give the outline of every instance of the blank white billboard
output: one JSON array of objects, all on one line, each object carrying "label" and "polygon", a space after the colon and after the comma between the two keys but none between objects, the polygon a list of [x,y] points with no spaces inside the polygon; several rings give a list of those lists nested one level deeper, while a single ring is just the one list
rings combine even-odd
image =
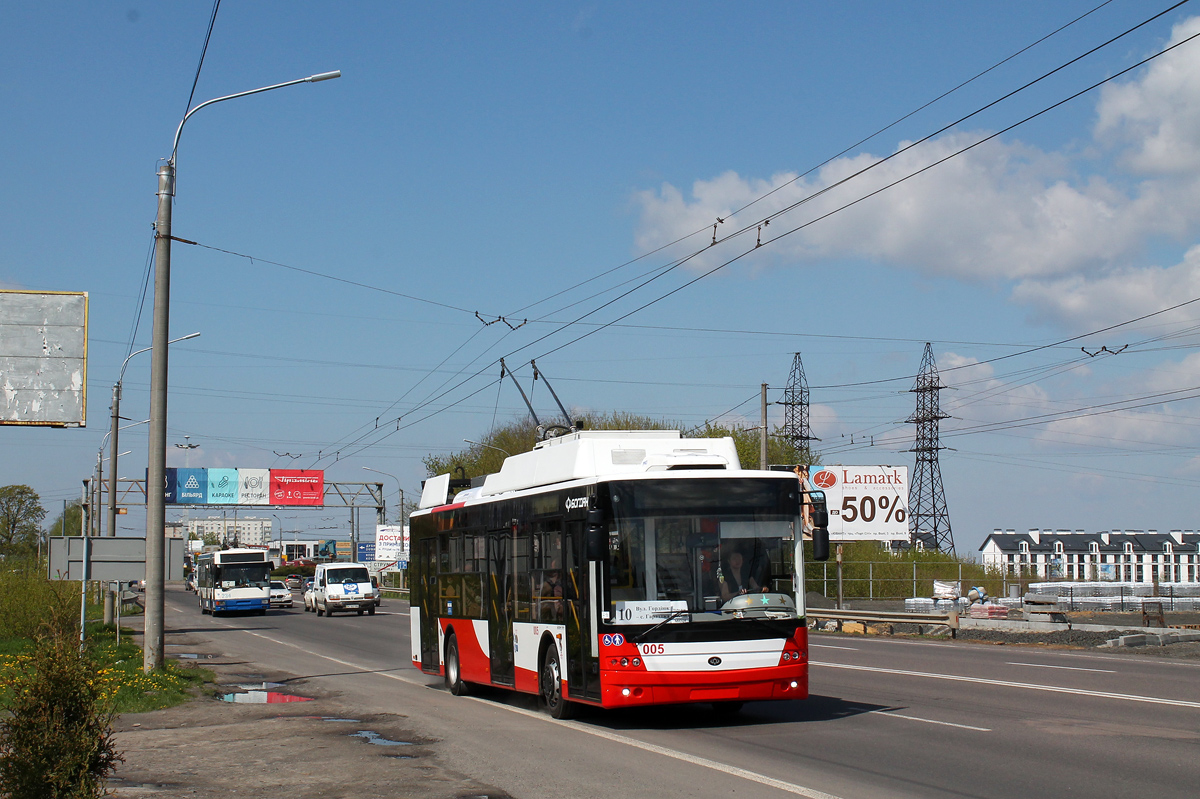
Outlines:
[{"label": "blank white billboard", "polygon": [[86,292],[48,292],[0,290],[0,425],[18,425],[72,427],[86,425],[86,416],[88,296]]}]

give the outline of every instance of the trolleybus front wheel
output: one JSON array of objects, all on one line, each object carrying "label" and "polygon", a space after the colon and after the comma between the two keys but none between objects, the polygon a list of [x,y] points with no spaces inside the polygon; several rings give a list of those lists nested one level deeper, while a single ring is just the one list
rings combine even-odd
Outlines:
[{"label": "trolleybus front wheel", "polygon": [[561,672],[556,648],[552,645],[546,650],[543,660],[540,683],[541,696],[550,715],[556,719],[568,719],[574,715],[574,705],[565,698],[562,693],[562,685]]},{"label": "trolleybus front wheel", "polygon": [[461,664],[456,636],[452,633],[446,638],[445,669],[445,685],[452,695],[463,696],[468,694],[468,685],[462,680],[461,669]]}]

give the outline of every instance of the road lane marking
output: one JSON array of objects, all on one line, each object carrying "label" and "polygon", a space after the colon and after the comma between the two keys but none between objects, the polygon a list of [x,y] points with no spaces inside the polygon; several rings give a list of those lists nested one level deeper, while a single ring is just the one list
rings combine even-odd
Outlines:
[{"label": "road lane marking", "polygon": [[1104,673],[1117,673],[1113,670],[1099,669],[1043,664],[1016,662],[1006,662],[1007,665],[1021,666],[1067,670],[1071,670],[1087,672]]},{"label": "road lane marking", "polygon": [[771,787],[789,793],[814,799],[840,799],[834,795],[814,789],[775,779],[762,774],[636,739],[607,730],[584,725],[578,722],[555,720],[542,713],[505,705],[499,705],[477,697],[466,697],[491,707],[499,707],[527,717],[565,727],[590,735],[720,772]]},{"label": "road lane marking", "polygon": [[[493,708],[505,710],[544,722],[555,724],[597,737],[714,770],[811,799],[841,799],[834,795],[775,779],[762,774],[642,741],[605,730],[588,727],[575,722],[555,720],[544,714],[468,696],[467,699],[479,702]],[[413,679],[401,674],[396,674],[370,669],[354,663],[311,651],[295,644],[246,630],[240,630],[246,634],[300,650],[306,653],[359,671],[378,675],[420,687],[429,687],[427,682]]]},{"label": "road lane marking", "polygon": [[985,728],[923,718],[905,715],[886,710],[874,710],[867,713],[919,722],[983,732],[991,732],[991,728]]},{"label": "road lane marking", "polygon": [[1200,709],[1200,702],[1169,699],[1157,697],[1069,688],[947,674],[913,671],[866,666],[810,661],[810,666],[842,669],[907,676],[920,677],[1032,690],[1120,700]]},{"label": "road lane marking", "polygon": [[814,644],[810,643],[810,648],[819,648],[834,649],[850,651],[860,651],[856,648],[839,646],[830,645]]}]

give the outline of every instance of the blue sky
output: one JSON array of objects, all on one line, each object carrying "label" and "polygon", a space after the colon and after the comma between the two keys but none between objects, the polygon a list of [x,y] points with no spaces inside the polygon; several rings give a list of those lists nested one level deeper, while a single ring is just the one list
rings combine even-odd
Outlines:
[{"label": "blue sky", "polygon": [[[698,424],[710,419],[755,424],[759,383],[778,401],[798,350],[812,390],[814,431],[827,464],[911,464],[912,381],[929,340],[945,379],[942,473],[958,548],[972,552],[992,528],[1197,529],[1191,500],[1200,484],[1196,321],[1200,303],[1032,353],[1026,350],[1126,322],[1200,296],[1200,39],[971,149],[955,154],[1200,31],[1200,7],[1186,4],[963,123],[951,124],[1168,8],[1169,2],[759,3],[738,7],[696,3],[296,4],[224,1],[220,8],[193,102],[338,68],[344,77],[207,107],[189,121],[179,149],[174,234],[207,246],[174,245],[171,334],[203,333],[172,348],[169,440],[195,443],[190,466],[323,467],[332,480],[374,479],[362,466],[395,474],[411,497],[420,487],[423,454],[450,451],[525,410],[492,361],[506,355],[529,391],[532,356],[567,404],[583,412],[621,410]],[[209,2],[85,4],[47,2],[6,7],[0,27],[0,147],[0,287],[90,292],[89,424],[85,430],[1,429],[0,484],[30,483],[54,515],[89,473],[107,425],[110,390],[125,355],[149,344],[149,306],[138,316],[155,212],[156,169],[184,112],[212,7]],[[148,415],[149,355],[140,355],[126,371],[123,414],[136,421]],[[123,432],[121,476],[141,476],[146,458],[145,426]],[[347,528],[346,512],[286,513],[287,529]],[[1090,11],[1094,12],[922,110],[922,106]],[[842,211],[835,210],[949,155],[945,162]],[[634,278],[695,256],[624,298]],[[533,399],[543,416],[556,410],[543,385]],[[1090,358],[1079,351],[1127,345],[1121,355]],[[764,247],[748,252],[765,217]],[[168,465],[184,465],[184,451],[171,448]]]}]

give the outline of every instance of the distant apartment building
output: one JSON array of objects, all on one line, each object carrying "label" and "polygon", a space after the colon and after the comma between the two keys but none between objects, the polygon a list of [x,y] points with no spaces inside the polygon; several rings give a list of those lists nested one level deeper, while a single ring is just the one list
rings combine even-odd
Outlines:
[{"label": "distant apartment building", "polygon": [[189,519],[185,521],[188,539],[193,535],[202,540],[207,536],[214,536],[218,543],[231,545],[235,544],[242,547],[268,547],[272,538],[272,518],[243,517],[233,518],[210,517],[201,519]]},{"label": "distant apartment building", "polygon": [[1082,531],[1032,529],[1025,533],[997,529],[985,539],[980,549],[984,566],[1002,571],[1006,575],[1020,575],[1051,580],[1111,581],[1138,583],[1200,583],[1200,533],[1193,530],[1174,530],[1164,533],[1140,530],[1115,530],[1090,533]]}]

